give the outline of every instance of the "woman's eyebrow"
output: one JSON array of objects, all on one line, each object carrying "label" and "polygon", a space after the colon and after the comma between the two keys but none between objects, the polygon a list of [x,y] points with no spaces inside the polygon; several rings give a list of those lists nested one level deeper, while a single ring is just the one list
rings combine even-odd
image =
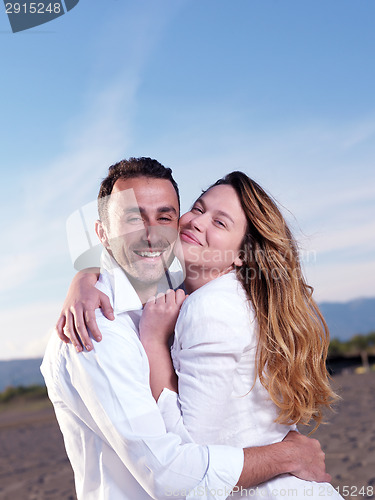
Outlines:
[{"label": "woman's eyebrow", "polygon": [[[234,220],[232,218],[228,213],[221,210],[217,210],[216,212],[215,210],[215,214],[226,217],[226,218],[234,224]],[[203,199],[204,198],[198,198],[195,203],[199,203],[198,202],[203,206],[204,210],[207,210],[207,207]]]},{"label": "woman's eyebrow", "polygon": [[220,210],[215,213],[222,216],[223,216],[228,219],[234,224],[234,221],[231,216],[227,213],[223,211]]}]

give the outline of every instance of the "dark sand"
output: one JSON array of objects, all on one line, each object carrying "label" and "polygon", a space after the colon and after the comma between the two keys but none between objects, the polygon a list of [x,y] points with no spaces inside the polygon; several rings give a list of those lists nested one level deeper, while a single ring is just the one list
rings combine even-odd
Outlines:
[{"label": "dark sand", "polygon": [[0,411],[0,499],[13,500],[61,500],[76,499],[72,470],[65,452],[62,436],[55,418],[55,414],[49,401],[45,400],[34,404],[12,405],[7,409]]},{"label": "dark sand", "polygon": [[[333,377],[333,387],[342,399],[335,407],[336,413],[327,415],[327,425],[321,425],[312,436],[319,440],[326,455],[327,471],[332,475],[332,483],[339,491],[343,497],[352,500],[358,499],[375,498],[375,372],[360,374],[345,374]],[[306,429],[302,427],[301,432],[306,433]]]},{"label": "dark sand", "polygon": [[[53,410],[47,400],[19,405],[11,404],[0,409],[0,500],[62,500],[75,499],[73,476],[64,448],[62,437],[55,419]],[[319,439],[326,454],[327,469],[332,476],[332,484],[339,489],[343,497],[351,500],[374,498],[372,492],[375,488],[375,372],[357,375],[351,374],[341,375],[334,378],[334,386],[343,399],[337,406],[337,413],[329,416],[330,423],[320,427],[313,437]]]}]

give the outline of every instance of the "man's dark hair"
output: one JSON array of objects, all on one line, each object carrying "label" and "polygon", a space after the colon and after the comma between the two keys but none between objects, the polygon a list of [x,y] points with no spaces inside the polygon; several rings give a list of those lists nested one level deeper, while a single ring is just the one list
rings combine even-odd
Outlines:
[{"label": "man's dark hair", "polygon": [[101,184],[98,196],[98,209],[100,220],[105,223],[107,222],[107,212],[109,196],[112,192],[115,182],[119,179],[126,179],[144,177],[169,180],[172,184],[177,195],[179,207],[180,205],[180,199],[178,186],[172,175],[172,169],[165,167],[156,160],[146,157],[134,158],[132,157],[127,160],[123,160],[109,167],[107,178],[104,178]]}]

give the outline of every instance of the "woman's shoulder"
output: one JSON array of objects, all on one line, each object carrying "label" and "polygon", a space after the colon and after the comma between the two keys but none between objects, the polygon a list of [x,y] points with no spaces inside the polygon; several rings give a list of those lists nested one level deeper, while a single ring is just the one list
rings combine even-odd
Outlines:
[{"label": "woman's shoulder", "polygon": [[181,312],[190,310],[191,313],[198,314],[221,316],[231,315],[235,312],[238,315],[244,314],[252,316],[252,308],[245,291],[236,276],[235,272],[231,272],[214,279],[192,293],[184,302]]},{"label": "woman's shoulder", "polygon": [[219,344],[226,349],[225,345],[241,351],[254,342],[256,327],[255,315],[241,283],[237,279],[235,273],[229,273],[211,281],[190,295],[183,303],[176,326],[176,338],[185,348],[204,342]]}]

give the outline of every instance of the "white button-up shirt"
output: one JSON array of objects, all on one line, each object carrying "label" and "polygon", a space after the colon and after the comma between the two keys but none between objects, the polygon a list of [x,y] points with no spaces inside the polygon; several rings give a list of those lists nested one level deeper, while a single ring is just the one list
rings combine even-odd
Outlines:
[{"label": "white button-up shirt", "polygon": [[[278,409],[256,375],[256,367],[258,336],[258,326],[254,311],[242,286],[233,271],[209,282],[194,292],[184,301],[176,325],[172,355],[175,369],[178,375],[179,395],[178,399],[183,417],[167,408],[163,412],[163,404],[169,404],[167,397],[159,398],[159,406],[164,416],[167,429],[176,427],[179,422],[196,442],[202,444],[229,444],[242,447],[262,446],[281,441],[290,430],[296,430],[296,425],[283,425],[275,422],[278,415]],[[284,500],[288,498],[316,500],[326,499],[335,500],[342,498],[330,484],[305,481],[288,474],[283,474],[248,490],[234,491],[230,499],[251,498],[255,500]]]},{"label": "white button-up shirt", "polygon": [[[142,305],[137,294],[125,274],[105,250],[103,254],[101,274],[97,287],[109,296],[115,312],[115,321],[109,321],[97,310],[97,324],[103,335],[103,342],[95,343],[92,351],[78,354],[72,347],[61,342],[55,333],[51,336],[41,368],[64,439],[66,450],[74,471],[77,496],[83,500],[135,500],[183,498],[192,499],[225,499],[237,482],[243,467],[243,449],[217,445],[209,446],[197,445],[191,439],[180,419],[176,419],[176,425],[167,431],[163,419],[149,387],[149,368],[147,356],[139,339],[138,328]],[[164,390],[160,399],[165,412],[176,415],[176,394]]]}]

